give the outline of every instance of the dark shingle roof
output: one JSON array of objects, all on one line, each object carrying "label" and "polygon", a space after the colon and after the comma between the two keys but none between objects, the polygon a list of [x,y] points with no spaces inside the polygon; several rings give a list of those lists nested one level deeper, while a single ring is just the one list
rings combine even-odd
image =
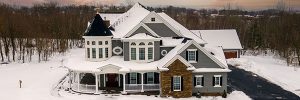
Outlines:
[{"label": "dark shingle roof", "polygon": [[108,26],[106,26],[103,20],[99,14],[96,14],[95,18],[94,19],[90,25],[89,25],[87,30],[84,35],[85,36],[112,36],[112,34],[110,30],[109,31]]}]

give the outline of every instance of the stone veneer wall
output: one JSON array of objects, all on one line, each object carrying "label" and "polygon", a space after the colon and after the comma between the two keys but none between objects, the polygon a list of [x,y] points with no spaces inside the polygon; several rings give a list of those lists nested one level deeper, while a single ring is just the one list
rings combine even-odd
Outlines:
[{"label": "stone veneer wall", "polygon": [[[178,60],[174,61],[168,68],[170,69],[167,71],[162,71],[160,75],[161,79],[161,96],[165,97],[166,96],[173,96],[174,98],[178,98],[191,97],[192,95],[193,82],[192,81],[192,71],[188,71],[187,68],[187,66],[181,62],[181,61],[177,59]],[[183,84],[182,86],[183,90],[181,91],[173,91],[171,90],[172,86],[171,84],[171,80],[174,75],[177,75],[183,77]]]}]

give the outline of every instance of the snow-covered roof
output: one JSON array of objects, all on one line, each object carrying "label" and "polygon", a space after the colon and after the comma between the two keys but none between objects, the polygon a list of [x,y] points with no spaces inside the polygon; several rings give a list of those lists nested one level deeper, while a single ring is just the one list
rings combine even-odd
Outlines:
[{"label": "snow-covered roof", "polygon": [[220,68],[198,68],[192,71],[195,72],[231,72],[231,70],[227,68],[224,69]]},{"label": "snow-covered roof", "polygon": [[236,30],[232,29],[227,29],[229,30],[190,30],[199,36],[204,40],[210,45],[217,46],[222,46],[224,50],[225,49],[242,49],[242,47],[238,36]]},{"label": "snow-covered roof", "polygon": [[112,24],[123,14],[109,13],[100,13],[100,17],[101,16],[103,20],[109,20],[110,22],[110,24]]},{"label": "snow-covered roof", "polygon": [[119,71],[122,72],[129,72],[146,71],[156,71],[157,69],[157,67],[158,61],[156,61],[148,63],[140,63],[132,61],[124,61],[124,58],[121,56],[114,56],[104,61],[98,62],[93,62],[85,60],[85,53],[81,53],[84,52],[84,49],[78,49],[76,52],[78,53],[71,53],[75,55],[71,55],[67,62],[67,64],[66,66],[70,69],[75,71],[86,72],[99,72],[101,68],[105,67],[108,65],[112,65],[120,67]]},{"label": "snow-covered roof", "polygon": [[176,38],[168,37],[163,37],[161,38],[162,42],[162,46],[165,47],[174,47],[178,45],[178,44],[182,44],[180,43],[182,42],[184,38],[174,39]]},{"label": "snow-covered roof", "polygon": [[225,56],[223,50],[223,48],[219,46],[214,46],[206,45],[204,48],[208,51],[216,58],[223,64],[226,66],[224,67],[227,67],[228,69],[228,67]]},{"label": "snow-covered roof", "polygon": [[202,44],[206,44],[206,43],[205,41],[201,39],[202,38],[198,36],[186,28],[176,21],[166,14],[164,13],[158,13],[158,15],[164,19],[167,23],[176,29],[185,37],[190,38],[196,41],[197,43]]},{"label": "snow-covered roof", "polygon": [[136,3],[133,7],[126,12],[124,13],[120,16],[116,20],[111,26],[113,27],[115,31],[112,31],[114,38],[122,38],[124,36],[137,25],[151,12],[149,11],[140,5],[141,4]]}]

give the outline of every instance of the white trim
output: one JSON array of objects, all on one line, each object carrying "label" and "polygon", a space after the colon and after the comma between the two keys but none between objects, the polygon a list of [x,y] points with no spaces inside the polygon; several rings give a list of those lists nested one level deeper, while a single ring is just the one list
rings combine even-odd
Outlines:
[{"label": "white trim", "polygon": [[[161,67],[164,68],[166,68],[176,60],[178,59],[179,60],[183,63],[188,67],[187,69],[195,70],[194,69],[195,67],[191,64],[187,62],[184,58],[179,55],[177,55],[175,56],[165,64]],[[161,71],[165,69],[160,69]]]},{"label": "white trim", "polygon": [[[124,50],[120,47],[118,46],[113,48],[113,53],[118,54],[116,55],[120,55],[123,51]],[[115,50],[119,49],[121,51],[118,52]]]},{"label": "white trim", "polygon": [[[214,87],[221,87],[221,79],[222,75],[214,75]],[[217,80],[216,82],[217,78],[219,78],[218,84],[216,84]]]},{"label": "white trim", "polygon": [[137,25],[124,36],[122,37],[124,38],[128,37],[134,33],[135,31],[141,27],[143,27],[154,36],[159,37],[161,37],[155,33],[155,32],[142,22],[141,22]]},{"label": "white trim", "polygon": [[[177,75],[173,76],[173,84],[172,82],[173,86],[172,89],[173,87],[173,91],[180,91],[181,91],[182,87],[181,88],[181,83],[182,79],[181,81],[181,76],[175,76]],[[178,89],[174,90],[176,89],[174,88],[175,86],[174,82],[175,83],[174,79],[175,81],[175,78],[179,78],[179,88],[180,86],[179,90]]]},{"label": "white trim", "polygon": [[[203,75],[195,75],[196,80],[194,81],[196,81],[195,84],[196,82],[195,87],[203,87],[202,81],[205,81],[201,78],[203,78]],[[197,78],[200,78],[201,82],[199,86],[197,83]]]}]

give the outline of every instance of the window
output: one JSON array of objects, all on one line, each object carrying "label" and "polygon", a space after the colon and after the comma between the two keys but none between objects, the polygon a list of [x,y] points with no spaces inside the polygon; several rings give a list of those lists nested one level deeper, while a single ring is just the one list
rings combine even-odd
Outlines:
[{"label": "window", "polygon": [[196,62],[196,60],[197,58],[196,59],[197,55],[196,57],[197,53],[196,55],[197,49],[188,49],[187,52],[187,57],[189,62]]},{"label": "window", "polygon": [[148,72],[147,75],[147,84],[154,84],[154,72]]},{"label": "window", "polygon": [[155,18],[151,18],[151,21],[154,22],[155,20]]},{"label": "window", "polygon": [[130,44],[136,46],[134,45],[137,45],[133,42],[133,43]]},{"label": "window", "polygon": [[96,58],[96,48],[92,48],[92,58]]},{"label": "window", "polygon": [[92,45],[95,45],[95,41],[92,41]]},{"label": "window", "polygon": [[196,87],[202,87],[204,83],[204,79],[203,75],[196,75],[194,81],[196,82],[194,82]]},{"label": "window", "polygon": [[87,48],[87,57],[90,58],[90,48]]},{"label": "window", "polygon": [[105,48],[105,57],[108,58],[108,48]]},{"label": "window", "polygon": [[151,42],[149,42],[148,45],[153,45],[153,43]]},{"label": "window", "polygon": [[145,60],[145,48],[139,48],[139,60]]},{"label": "window", "polygon": [[138,45],[146,45],[144,44],[146,43],[142,42]]},{"label": "window", "polygon": [[137,73],[130,73],[130,84],[137,84]]},{"label": "window", "polygon": [[173,76],[173,91],[181,91],[181,76]]},{"label": "window", "polygon": [[103,58],[103,49],[101,48],[99,48],[99,58]]},{"label": "window", "polygon": [[162,50],[161,53],[162,56],[164,56],[168,53],[167,50]]},{"label": "window", "polygon": [[136,48],[131,48],[131,60],[136,60]]},{"label": "window", "polygon": [[153,49],[154,48],[150,47],[148,49],[148,60],[152,60],[153,58]]},{"label": "window", "polygon": [[88,40],[87,43],[88,46],[90,44]]},{"label": "window", "polygon": [[221,87],[222,78],[221,75],[214,75],[214,81],[213,79],[214,87]]},{"label": "window", "polygon": [[108,41],[105,41],[105,45],[108,45]]},{"label": "window", "polygon": [[98,41],[98,45],[102,45],[102,41]]}]

